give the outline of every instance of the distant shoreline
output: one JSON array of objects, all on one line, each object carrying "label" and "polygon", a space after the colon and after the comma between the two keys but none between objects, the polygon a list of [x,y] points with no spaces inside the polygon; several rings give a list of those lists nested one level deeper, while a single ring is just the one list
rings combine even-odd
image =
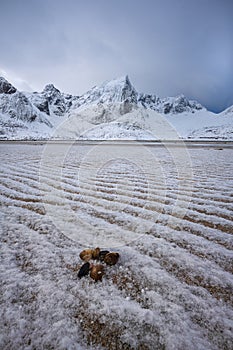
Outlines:
[{"label": "distant shoreline", "polygon": [[181,147],[185,145],[187,147],[200,147],[204,146],[213,147],[229,148],[233,148],[233,140],[212,140],[214,139],[209,140],[203,139],[204,140],[197,139],[199,140],[184,140],[179,140],[0,140],[0,144],[25,144],[32,145],[61,144],[84,145],[108,144],[111,145],[131,145],[135,146],[139,145],[154,146],[167,146],[165,145]]}]

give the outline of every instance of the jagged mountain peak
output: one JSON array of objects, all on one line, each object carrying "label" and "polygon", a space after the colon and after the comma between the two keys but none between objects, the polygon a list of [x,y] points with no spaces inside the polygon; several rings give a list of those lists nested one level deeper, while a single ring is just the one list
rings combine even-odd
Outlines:
[{"label": "jagged mountain peak", "polygon": [[47,94],[61,94],[60,90],[56,88],[53,84],[49,83],[51,84],[47,84],[44,88],[42,92],[42,93]]},{"label": "jagged mountain peak", "polygon": [[133,87],[131,83],[128,75],[123,75],[125,76],[122,76],[115,78],[111,80],[106,81],[100,85],[100,87],[104,86],[108,86],[112,88],[116,86],[120,86],[122,87],[129,86],[127,87],[131,88]]},{"label": "jagged mountain peak", "polygon": [[76,108],[82,105],[99,104],[121,104],[126,103],[137,104],[137,93],[130,81],[128,75],[127,75],[108,81],[106,81],[99,86],[94,87],[86,93],[81,96],[75,106]]},{"label": "jagged mountain peak", "polygon": [[177,114],[185,112],[190,112],[194,113],[195,111],[203,109],[202,105],[196,101],[190,100],[185,96],[181,94],[174,97],[168,97],[161,100],[163,108],[161,111],[166,114],[170,113]]},{"label": "jagged mountain peak", "polygon": [[[127,98],[127,95],[132,94],[136,94],[136,90],[135,89],[131,83],[129,78],[128,75],[124,75],[126,76],[122,76],[109,81],[103,82],[105,83],[101,84],[99,88],[97,86],[97,89],[100,89],[105,91],[106,92],[111,92],[112,94],[116,94],[116,92],[118,96],[117,97],[122,101]],[[125,93],[128,92],[128,94]]]},{"label": "jagged mountain peak", "polygon": [[70,97],[60,92],[60,90],[56,88],[53,84],[47,84],[41,93],[35,92],[32,94],[28,93],[28,97],[33,104],[42,112],[43,112],[49,116],[54,115],[59,116],[63,116],[70,106],[71,102],[69,101]]},{"label": "jagged mountain peak", "polygon": [[4,93],[7,94],[12,94],[16,92],[17,90],[14,86],[7,81],[4,77],[0,77],[0,94]]}]

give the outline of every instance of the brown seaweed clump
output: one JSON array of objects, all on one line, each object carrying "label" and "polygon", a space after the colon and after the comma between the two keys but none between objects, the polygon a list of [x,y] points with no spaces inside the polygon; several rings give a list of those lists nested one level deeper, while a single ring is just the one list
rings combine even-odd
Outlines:
[{"label": "brown seaweed clump", "polygon": [[102,278],[104,274],[104,266],[101,264],[96,264],[98,265],[93,265],[90,272],[90,277],[96,281],[94,282],[101,281],[102,281]]}]

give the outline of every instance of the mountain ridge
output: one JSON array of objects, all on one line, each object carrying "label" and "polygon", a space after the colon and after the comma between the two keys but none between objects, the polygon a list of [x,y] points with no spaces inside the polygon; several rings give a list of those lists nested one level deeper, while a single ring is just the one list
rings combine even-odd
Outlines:
[{"label": "mountain ridge", "polygon": [[[229,123],[231,127],[233,112],[233,105],[217,115],[209,111],[198,102],[187,99],[183,94],[173,97],[169,97],[161,98],[156,95],[141,93],[137,92],[127,75],[103,83],[99,86],[95,86],[80,96],[74,96],[62,92],[52,84],[47,84],[41,92],[20,92],[4,78],[0,78],[0,138],[4,139],[13,138],[52,138],[53,131],[62,123],[73,120],[76,127],[73,131],[73,138],[79,137],[86,128],[95,128],[101,125],[101,133],[102,137],[107,124],[117,122],[121,124],[116,132],[116,138],[118,138],[119,130],[123,137],[127,137],[127,131],[135,131],[135,125],[140,129],[146,128],[153,132],[153,127],[149,124],[144,124],[145,116],[151,114],[149,111],[153,111],[156,119],[156,113],[166,118],[167,122],[172,124],[174,128],[178,128],[177,132],[181,138],[187,138],[191,135],[198,137],[198,129],[193,129],[193,118],[197,119],[201,127],[206,128],[210,127],[215,129],[214,137],[216,137],[216,130],[221,126],[216,118],[217,117],[224,119],[224,128]],[[17,125],[20,124],[20,129],[25,129],[24,133],[17,132]],[[186,127],[185,132],[181,131],[187,123],[190,123],[190,128]],[[116,128],[116,125],[110,124],[107,129]],[[109,132],[107,137],[114,138],[114,130],[112,136]],[[207,118],[209,124],[203,123],[203,119]],[[65,137],[65,131],[63,131],[59,137]],[[9,135],[9,129],[12,131]]]}]

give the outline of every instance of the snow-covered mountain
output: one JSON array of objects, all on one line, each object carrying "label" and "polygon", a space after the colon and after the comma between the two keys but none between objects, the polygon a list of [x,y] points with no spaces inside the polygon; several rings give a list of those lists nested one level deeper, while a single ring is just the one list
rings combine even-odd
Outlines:
[{"label": "snow-covered mountain", "polygon": [[96,86],[81,96],[74,96],[62,93],[52,84],[46,85],[42,92],[20,92],[4,78],[0,78],[0,139],[118,139],[167,139],[188,138],[197,139],[202,138],[233,139],[233,106],[219,114],[215,114],[207,110],[198,102],[189,100],[183,95],[173,97],[161,98],[155,95],[138,93],[131,83],[128,75],[106,82],[97,87]]},{"label": "snow-covered mountain", "polygon": [[47,84],[41,93],[35,92],[31,94],[27,92],[27,95],[30,101],[41,111],[45,113],[50,116],[53,115],[62,116],[68,111],[72,104],[72,100],[76,98],[71,95],[65,94],[60,92],[57,88],[55,88],[53,84]]},{"label": "snow-covered mountain", "polygon": [[40,111],[35,104],[31,103],[31,102],[24,93],[18,91],[5,79],[0,76],[0,109],[1,113],[13,119],[18,119],[23,121],[28,122],[38,121],[46,124],[52,126],[42,113]]},{"label": "snow-covered mountain", "polygon": [[138,93],[132,85],[127,75],[105,83],[104,82],[101,86],[93,88],[78,99],[76,104],[72,107],[78,109],[82,106],[96,105],[105,107],[106,111],[114,109],[118,106],[119,111],[121,115],[128,113],[139,107],[143,107],[147,109],[151,109],[164,114],[172,113],[175,114],[185,112],[190,112],[194,113],[194,111],[199,110],[203,108],[197,101],[190,101],[183,95],[175,97],[169,97],[162,99],[155,95],[145,94]]}]

